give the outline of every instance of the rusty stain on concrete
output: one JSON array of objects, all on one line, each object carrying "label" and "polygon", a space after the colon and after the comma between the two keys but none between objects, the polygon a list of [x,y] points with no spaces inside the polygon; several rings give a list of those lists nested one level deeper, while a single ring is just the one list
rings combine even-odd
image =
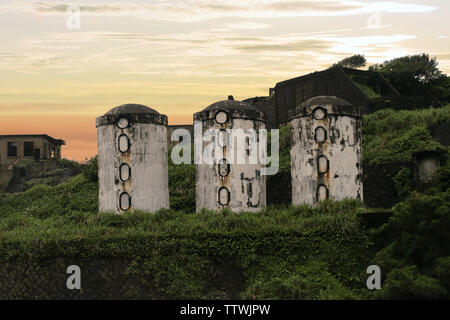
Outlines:
[{"label": "rusty stain on concrete", "polygon": [[[362,200],[362,193],[363,184],[362,180],[361,123],[360,112],[358,108],[341,99],[334,97],[315,97],[304,103],[290,113],[290,120],[293,145],[291,151],[292,198],[294,205],[309,204],[315,204],[320,201],[319,197],[323,197],[325,188],[327,197],[333,200],[342,200],[348,198]],[[328,159],[328,167],[326,172],[321,172],[319,160]],[[317,114],[322,116],[318,120]],[[326,140],[321,141],[324,135]],[[325,130],[323,134],[321,127]]]},{"label": "rusty stain on concrete", "polygon": [[[258,164],[244,164],[230,163],[230,169],[228,174],[224,177],[219,174],[218,164],[196,164],[196,210],[199,211],[204,208],[214,210],[220,210],[227,208],[237,212],[242,211],[259,211],[266,203],[266,194],[265,177],[261,175],[262,166],[258,161]],[[210,129],[227,130],[228,133],[236,129],[248,130],[253,129],[257,132],[265,127],[263,115],[251,105],[235,100],[230,97],[229,99],[215,103],[194,115],[194,121],[200,121],[202,124],[202,132],[196,132],[196,135],[203,137],[203,133]],[[225,188],[229,191],[229,202],[225,205],[221,205],[219,197],[219,192]],[[227,145],[222,147],[223,154],[224,158],[234,159],[235,155],[230,154],[229,144],[232,143],[228,134]],[[204,141],[202,144],[204,149],[212,141]],[[227,114],[226,121],[224,121],[223,113]],[[216,117],[220,114],[220,121],[216,121]]]},{"label": "rusty stain on concrete", "polygon": [[[139,210],[154,212],[160,209],[169,207],[168,175],[167,138],[167,117],[150,108],[140,105],[130,104],[116,107],[101,117],[97,118],[96,123],[98,134],[99,195],[99,211],[125,212],[121,209],[120,200],[121,195],[128,194],[130,205],[127,211]],[[119,150],[118,144],[120,135],[127,135],[129,142],[129,148],[124,153]],[[131,175],[127,181],[121,181],[120,176],[120,168],[124,163],[131,168]],[[122,123],[128,123],[126,127],[120,128],[117,121],[127,119]]]}]

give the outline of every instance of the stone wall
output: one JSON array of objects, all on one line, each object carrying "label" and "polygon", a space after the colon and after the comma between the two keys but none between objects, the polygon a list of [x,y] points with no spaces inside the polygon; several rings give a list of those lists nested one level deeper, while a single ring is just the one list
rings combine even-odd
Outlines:
[{"label": "stone wall", "polygon": [[[183,278],[178,275],[171,275],[170,266],[158,266],[159,273],[150,273],[148,265],[151,261],[144,258],[131,259],[85,258],[53,258],[48,260],[4,262],[0,265],[0,300],[27,300],[68,299],[72,300],[121,299],[164,299],[201,298],[197,296],[190,297],[188,291],[181,287],[178,293],[164,291],[164,279]],[[204,297],[210,299],[236,299],[244,284],[241,270],[230,261],[215,261],[209,258],[210,273],[191,274],[193,282],[203,283],[204,277],[214,281],[205,285]],[[79,266],[81,271],[81,289],[69,290],[66,283],[72,273],[67,273],[67,268],[72,265]],[[169,261],[178,257],[173,256],[163,261]]]}]

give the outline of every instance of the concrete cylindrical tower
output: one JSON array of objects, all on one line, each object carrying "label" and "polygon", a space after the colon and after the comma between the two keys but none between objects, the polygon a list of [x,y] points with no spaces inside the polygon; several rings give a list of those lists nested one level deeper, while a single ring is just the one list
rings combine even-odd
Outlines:
[{"label": "concrete cylindrical tower", "polygon": [[[218,210],[228,208],[236,212],[243,211],[257,211],[266,205],[266,181],[261,171],[263,167],[258,156],[256,162],[248,160],[255,155],[259,130],[265,128],[263,114],[251,105],[235,100],[230,96],[228,100],[220,101],[209,106],[202,111],[194,114],[194,125],[196,156],[200,148],[203,152],[216,138],[223,157],[213,164],[205,163],[205,159],[196,165],[196,211],[203,209]],[[210,141],[201,138],[211,129],[218,134]],[[238,154],[246,156],[244,161],[240,161]],[[252,137],[251,132],[256,133]]]},{"label": "concrete cylindrical tower", "polygon": [[292,140],[291,156],[292,200],[294,205],[309,204],[315,204],[319,201],[327,199],[335,200],[352,199],[363,199],[361,132],[361,118],[359,109],[341,98],[327,96],[321,96],[309,99],[294,110],[290,111],[291,136]]},{"label": "concrete cylindrical tower", "polygon": [[152,212],[169,207],[167,137],[167,117],[146,106],[134,104],[125,104],[112,109],[103,116],[96,119],[96,123],[98,135],[98,164],[99,186],[99,210],[120,213],[136,210],[142,210]]}]

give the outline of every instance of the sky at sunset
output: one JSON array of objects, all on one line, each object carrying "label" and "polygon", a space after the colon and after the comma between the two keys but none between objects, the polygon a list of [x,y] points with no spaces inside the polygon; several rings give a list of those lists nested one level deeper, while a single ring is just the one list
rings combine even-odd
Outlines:
[{"label": "sky at sunset", "polygon": [[147,105],[169,116],[169,124],[192,124],[192,114],[216,101],[225,99],[230,93],[238,100],[256,96],[265,96],[277,82],[326,68],[343,58],[355,54],[364,54],[370,64],[405,55],[425,52],[437,57],[442,71],[450,74],[450,0],[339,1],[323,0],[239,0],[109,1],[99,0],[77,1],[18,1],[0,0],[0,134],[45,133],[68,142],[62,152],[64,158],[82,160],[96,154],[97,145],[95,119],[117,105],[131,102]]}]

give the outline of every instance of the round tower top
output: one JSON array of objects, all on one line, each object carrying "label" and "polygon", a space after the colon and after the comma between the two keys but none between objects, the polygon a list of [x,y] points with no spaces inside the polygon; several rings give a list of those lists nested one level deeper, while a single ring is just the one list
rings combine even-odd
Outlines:
[{"label": "round tower top", "polygon": [[355,106],[351,104],[347,101],[341,98],[334,96],[318,96],[309,99],[302,103],[296,108],[288,111],[289,120],[292,120],[296,118],[312,116],[314,117],[315,110],[321,109],[324,116],[329,115],[336,115],[356,117],[360,117],[361,113],[360,108]]},{"label": "round tower top", "polygon": [[264,121],[264,115],[254,106],[245,102],[234,100],[234,96],[230,95],[227,100],[224,100],[216,102],[203,109],[203,110],[194,114],[194,120],[199,121],[214,119],[217,113],[221,112],[225,112],[228,116],[228,118],[241,119],[250,119],[255,120]]},{"label": "round tower top", "polygon": [[96,126],[99,127],[99,126],[115,124],[119,121],[119,119],[125,118],[131,123],[150,123],[154,124],[167,125],[168,121],[167,116],[161,114],[152,108],[139,104],[124,104],[114,108],[110,110],[104,115],[96,119]]}]

